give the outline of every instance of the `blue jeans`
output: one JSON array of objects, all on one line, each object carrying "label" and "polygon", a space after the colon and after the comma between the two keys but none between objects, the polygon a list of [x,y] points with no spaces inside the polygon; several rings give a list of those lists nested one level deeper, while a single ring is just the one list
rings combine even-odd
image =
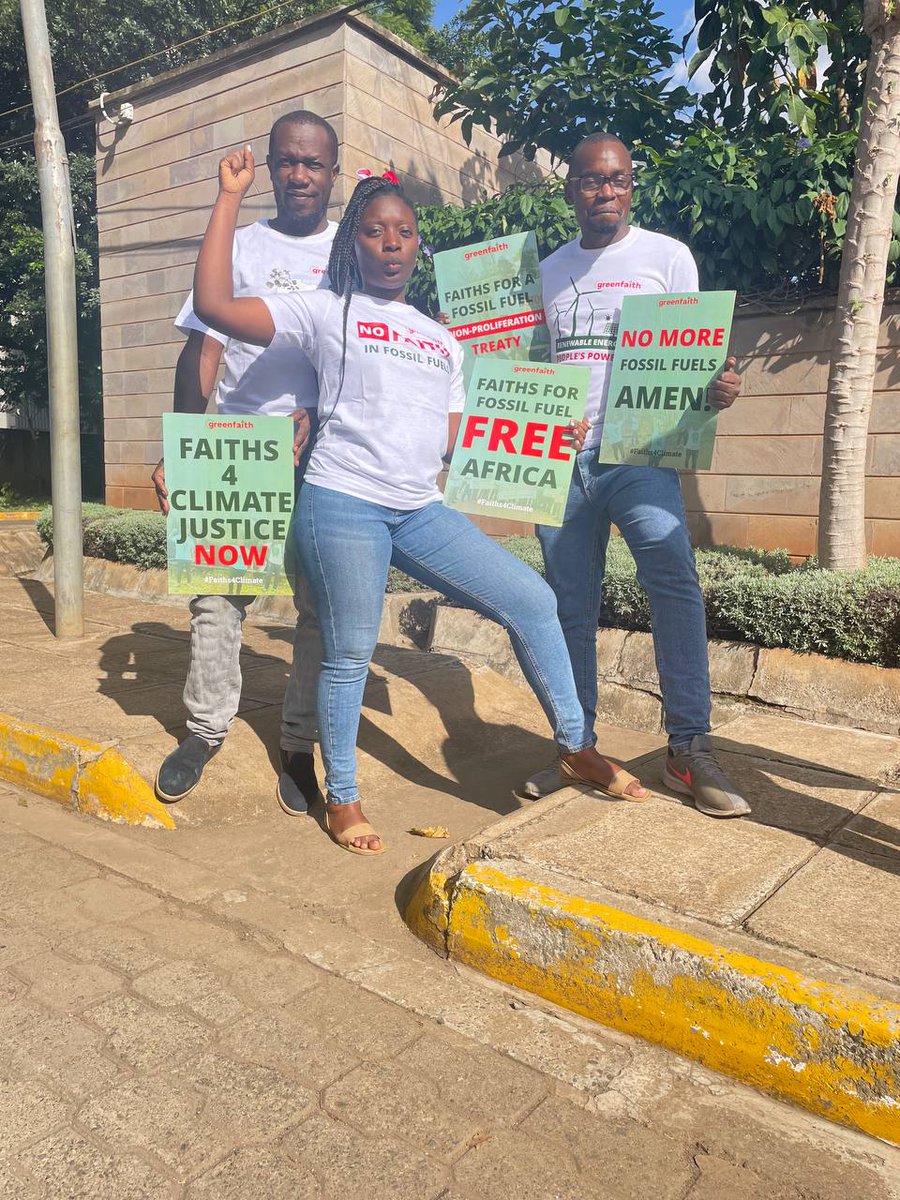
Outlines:
[{"label": "blue jeans", "polygon": [[578,751],[594,744],[593,730],[585,728],[565,641],[558,621],[554,594],[539,575],[488,538],[465,515],[436,503],[411,511],[395,510],[309,483],[301,487],[295,524],[298,555],[313,596],[322,634],[323,655],[318,694],[319,733],[324,762],[327,798],[330,803],[351,803],[359,799],[356,781],[356,740],[368,668],[377,640],[390,562],[416,579],[506,627],[520,665],[552,725],[557,743],[563,752]]},{"label": "blue jeans", "polygon": [[671,469],[600,464],[595,449],[578,454],[562,527],[537,528],[545,558],[546,576],[557,597],[559,616],[566,638],[586,725],[593,729],[597,703],[596,640],[607,546],[611,523],[618,527],[636,561],[638,580],[647,592],[650,605],[654,648],[670,744],[709,732],[711,705],[705,611],[686,523],[678,473]]}]

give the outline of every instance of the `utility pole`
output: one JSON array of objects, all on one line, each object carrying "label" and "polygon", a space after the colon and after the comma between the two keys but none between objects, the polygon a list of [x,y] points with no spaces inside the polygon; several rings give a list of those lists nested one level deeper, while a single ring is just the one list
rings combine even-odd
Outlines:
[{"label": "utility pole", "polygon": [[81,495],[81,463],[74,233],[66,151],[59,124],[44,0],[20,0],[21,13],[35,120],[34,140],[42,210],[48,350],[55,601],[55,634],[61,639],[82,637],[84,633]]}]

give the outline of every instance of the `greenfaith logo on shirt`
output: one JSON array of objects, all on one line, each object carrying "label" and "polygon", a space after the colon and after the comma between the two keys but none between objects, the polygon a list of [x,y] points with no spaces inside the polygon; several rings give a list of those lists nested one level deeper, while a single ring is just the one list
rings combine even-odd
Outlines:
[{"label": "greenfaith logo on shirt", "polygon": [[265,283],[265,290],[278,293],[302,292],[314,290],[318,287],[318,281],[315,277],[321,278],[326,273],[323,267],[312,267],[310,271],[311,279],[305,279],[294,275],[286,269],[281,267],[273,267]]},{"label": "greenfaith logo on shirt", "polygon": [[618,314],[604,295],[605,291],[637,290],[641,285],[635,280],[622,280],[595,284],[581,291],[574,279],[570,277],[574,296],[564,304],[556,301],[548,311],[548,318],[555,335],[556,361],[571,362],[611,361],[615,349],[618,331]]}]

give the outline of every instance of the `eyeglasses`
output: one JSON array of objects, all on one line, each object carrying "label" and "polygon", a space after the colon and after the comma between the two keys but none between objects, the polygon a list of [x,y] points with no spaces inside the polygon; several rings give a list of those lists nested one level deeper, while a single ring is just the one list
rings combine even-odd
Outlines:
[{"label": "eyeglasses", "polygon": [[568,176],[568,182],[576,185],[576,189],[583,195],[588,196],[597,194],[608,184],[616,194],[623,194],[631,189],[635,181],[635,175],[632,171],[609,176],[591,173],[579,176]]}]

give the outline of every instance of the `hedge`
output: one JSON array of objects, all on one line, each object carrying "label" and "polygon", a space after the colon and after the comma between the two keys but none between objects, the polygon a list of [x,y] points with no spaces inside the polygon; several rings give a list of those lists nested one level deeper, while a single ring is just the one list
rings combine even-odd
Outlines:
[{"label": "hedge", "polygon": [[[93,503],[85,503],[82,508],[83,548],[86,554],[111,561],[133,565],[143,569],[165,569],[167,565],[166,538],[166,521],[162,513],[115,508]],[[42,540],[52,549],[52,508],[47,507],[37,520],[37,530]]]},{"label": "hedge", "polygon": [[[785,552],[723,547],[696,551],[696,561],[711,636],[890,667],[900,667],[900,558],[872,558],[864,571],[837,573],[820,569],[814,559],[795,567]],[[84,553],[145,569],[166,567],[165,518],[159,513],[108,508],[102,505],[84,504]],[[651,627],[647,596],[637,580],[634,561],[622,539],[611,539],[607,556],[601,624],[646,632]],[[505,548],[542,574],[543,558],[536,538],[506,538]],[[386,588],[390,592],[418,591],[427,589],[392,567]],[[52,547],[52,514],[48,508],[37,521],[38,533]]]}]

